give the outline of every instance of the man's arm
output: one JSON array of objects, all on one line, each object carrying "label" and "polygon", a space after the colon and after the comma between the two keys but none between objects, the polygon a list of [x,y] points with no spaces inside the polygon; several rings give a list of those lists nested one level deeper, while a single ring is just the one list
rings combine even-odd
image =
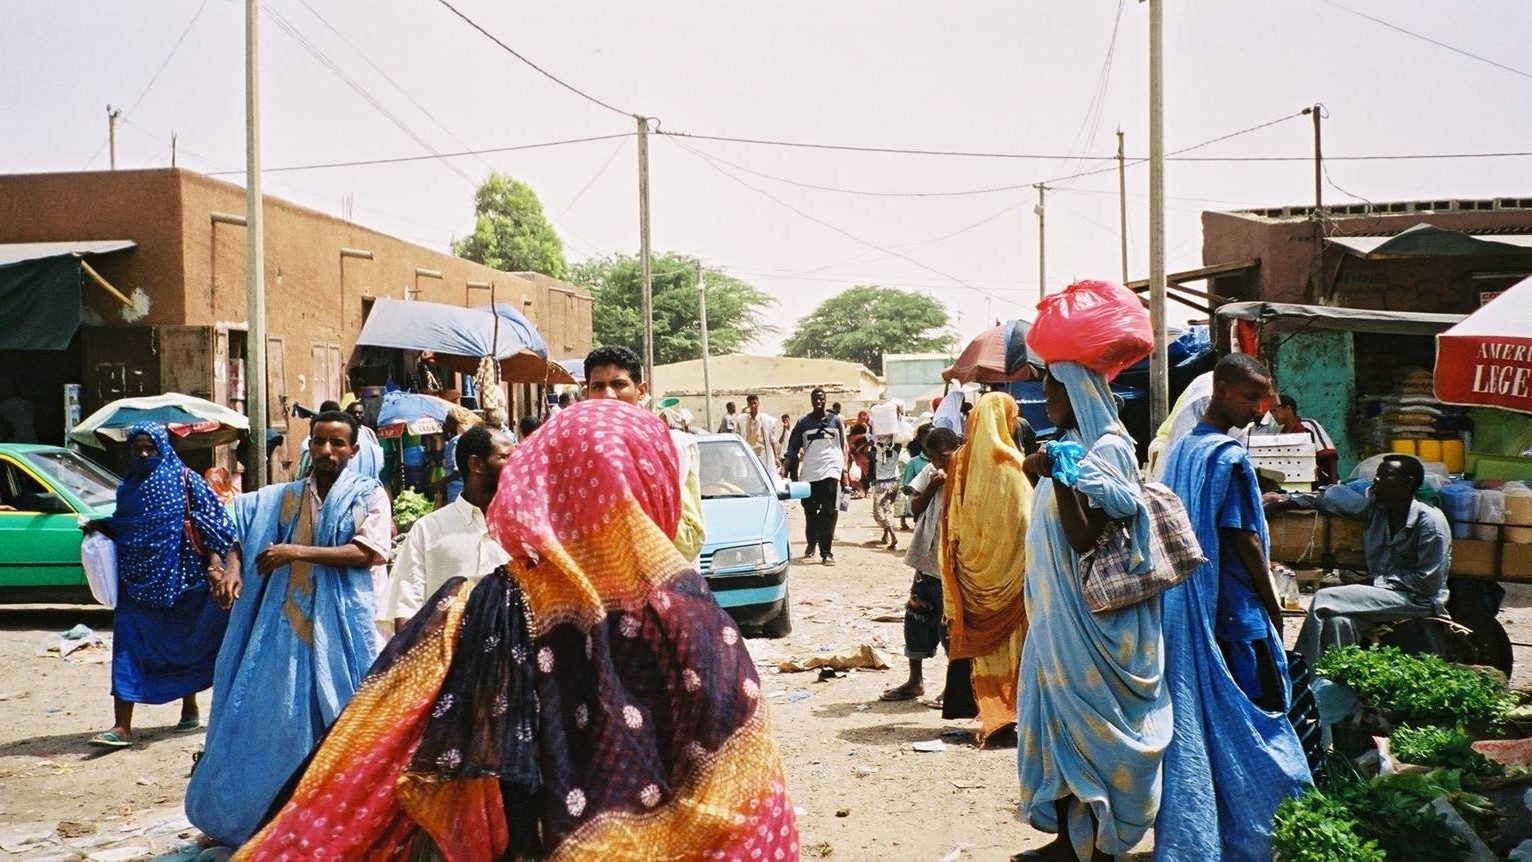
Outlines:
[{"label": "man's arm", "polygon": [[313,564],[342,568],[368,568],[382,564],[385,560],[391,536],[391,520],[388,499],[381,487],[376,487],[367,499],[367,510],[362,523],[357,528],[355,537],[346,545],[329,547],[293,544],[272,544],[256,556],[257,569],[262,575],[295,561],[305,561]]},{"label": "man's arm", "polygon": [[788,476],[795,478],[796,472],[800,457],[800,452],[803,442],[804,419],[799,419],[792,427],[783,457],[783,467]]},{"label": "man's arm", "polygon": [[1267,556],[1256,532],[1244,529],[1224,527],[1220,529],[1220,541],[1233,548],[1251,578],[1256,594],[1260,598],[1279,634],[1282,630],[1281,606],[1276,594]]},{"label": "man's arm", "polygon": [[415,545],[419,534],[411,532],[400,546],[390,573],[388,598],[384,606],[385,610],[384,617],[393,619],[395,632],[401,630],[407,621],[419,611],[424,601],[425,577],[421,555],[416,552]]},{"label": "man's arm", "polygon": [[1432,600],[1446,586],[1449,573],[1451,540],[1450,533],[1442,528],[1442,523],[1433,518],[1422,517],[1417,520],[1418,526],[1415,544],[1416,560],[1416,594]]}]

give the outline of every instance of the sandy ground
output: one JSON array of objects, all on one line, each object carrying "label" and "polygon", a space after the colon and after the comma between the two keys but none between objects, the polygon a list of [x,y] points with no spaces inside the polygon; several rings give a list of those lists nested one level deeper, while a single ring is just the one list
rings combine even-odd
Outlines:
[{"label": "sandy ground", "polygon": [[[878,694],[906,678],[900,615],[910,576],[899,555],[862,545],[878,536],[866,501],[854,501],[838,532],[836,568],[795,562],[791,577],[795,631],[785,639],[749,641],[768,695],[799,820],[804,858],[859,860],[1004,860],[1021,849],[1039,846],[1052,837],[1033,831],[1017,819],[1015,749],[975,749],[969,721],[945,721],[923,702],[881,702]],[[86,608],[0,609],[0,858],[142,860],[170,851],[190,833],[179,806],[202,734],[174,734],[178,705],[139,707],[135,746],[119,750],[91,749],[84,741],[111,724],[108,649],[87,649],[62,658],[38,649],[78,623],[110,637],[110,614]],[[816,672],[778,673],[779,662],[851,652],[864,644],[878,650],[890,666],[888,670],[857,670],[822,682]],[[1514,642],[1532,644],[1532,588],[1513,588],[1502,617]],[[1515,685],[1532,688],[1532,654],[1518,646]],[[926,663],[927,697],[937,695],[946,665],[940,658]],[[794,547],[801,550],[801,511],[788,506]],[[1289,640],[1297,631],[1298,619],[1286,621]]]}]

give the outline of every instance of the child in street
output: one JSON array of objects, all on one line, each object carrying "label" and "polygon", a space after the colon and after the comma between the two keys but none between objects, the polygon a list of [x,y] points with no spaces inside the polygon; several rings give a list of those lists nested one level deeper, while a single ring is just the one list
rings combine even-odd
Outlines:
[{"label": "child in street", "polygon": [[902,685],[886,690],[880,698],[886,701],[911,700],[924,695],[922,663],[924,659],[935,657],[937,646],[942,642],[942,584],[937,556],[947,466],[951,455],[958,449],[961,442],[957,434],[948,428],[933,428],[924,436],[923,451],[929,462],[902,490],[911,497],[911,508],[916,518],[915,530],[905,560],[915,571],[904,614],[905,654],[909,661],[909,677]]},{"label": "child in street", "polygon": [[902,496],[898,458],[902,448],[891,435],[876,437],[873,465],[874,474],[871,488],[874,521],[884,530],[877,545],[886,546],[888,550],[897,550],[898,539],[894,524],[894,504],[896,497]]},{"label": "child in street", "polygon": [[929,423],[922,423],[915,431],[912,439],[906,446],[900,461],[901,477],[899,483],[900,493],[896,496],[895,513],[900,522],[899,529],[904,532],[912,531],[907,519],[914,516],[910,509],[910,495],[903,491],[930,460],[923,455],[922,444],[931,427]]}]

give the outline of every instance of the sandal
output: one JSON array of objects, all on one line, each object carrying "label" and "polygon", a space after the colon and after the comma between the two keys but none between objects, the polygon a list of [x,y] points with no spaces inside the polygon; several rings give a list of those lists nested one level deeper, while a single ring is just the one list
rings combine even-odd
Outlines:
[{"label": "sandal", "polygon": [[923,687],[918,686],[913,688],[906,686],[900,686],[884,691],[880,697],[880,700],[893,702],[908,701],[913,700],[923,695]]},{"label": "sandal", "polygon": [[200,717],[184,718],[173,727],[173,731],[177,733],[186,733],[197,732],[203,728]]},{"label": "sandal", "polygon": [[123,738],[112,731],[105,731],[97,734],[88,740],[88,744],[94,746],[112,748],[121,748],[130,747],[133,743],[129,740]]}]

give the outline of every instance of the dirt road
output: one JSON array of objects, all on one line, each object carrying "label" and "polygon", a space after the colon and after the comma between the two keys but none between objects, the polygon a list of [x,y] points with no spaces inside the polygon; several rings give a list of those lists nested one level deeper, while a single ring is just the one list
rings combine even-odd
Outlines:
[{"label": "dirt road", "polygon": [[[900,555],[862,545],[877,536],[866,501],[855,501],[840,523],[834,568],[795,562],[791,577],[795,631],[785,639],[750,641],[772,709],[799,821],[805,859],[870,860],[999,860],[1048,840],[1016,820],[1015,749],[977,750],[967,722],[949,722],[921,702],[881,702],[878,694],[905,679],[900,616],[910,575]],[[189,831],[179,808],[194,754],[201,746],[202,734],[176,735],[177,705],[139,708],[137,741],[133,748],[103,751],[86,746],[86,738],[110,724],[108,650],[83,649],[62,660],[57,653],[38,654],[39,647],[79,623],[110,636],[109,614],[82,608],[44,610],[5,608],[0,620],[0,858],[132,860],[167,852]],[[779,662],[851,652],[864,644],[881,651],[889,670],[858,670],[822,682],[816,672],[778,673]],[[1514,642],[1532,641],[1532,616],[1527,588],[1512,588],[1503,618]],[[940,658],[927,664],[927,696],[937,695],[946,665]],[[1532,685],[1527,650],[1517,649],[1519,687]],[[789,506],[794,548],[801,545],[801,512]],[[1297,630],[1297,620],[1287,621],[1289,639]]]}]

